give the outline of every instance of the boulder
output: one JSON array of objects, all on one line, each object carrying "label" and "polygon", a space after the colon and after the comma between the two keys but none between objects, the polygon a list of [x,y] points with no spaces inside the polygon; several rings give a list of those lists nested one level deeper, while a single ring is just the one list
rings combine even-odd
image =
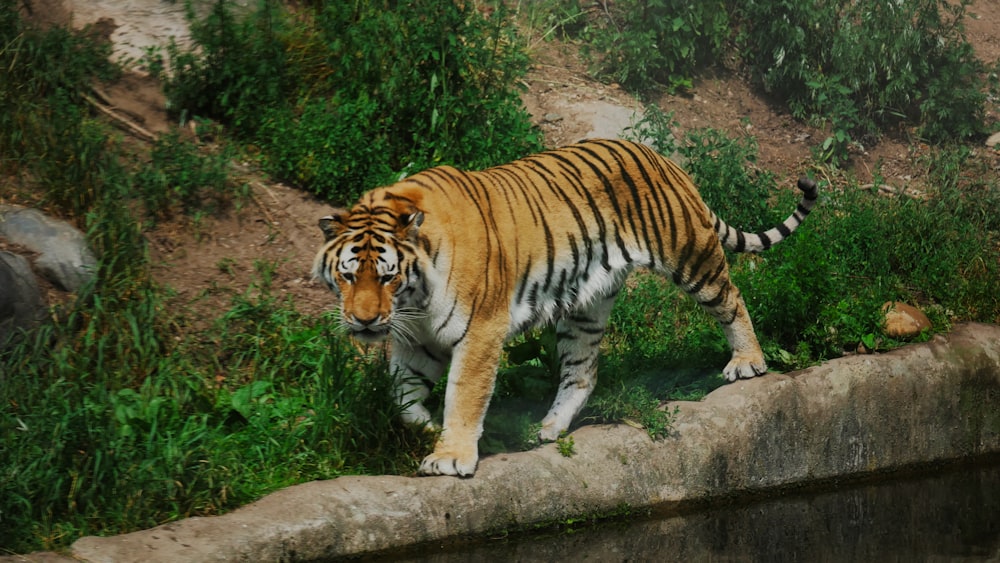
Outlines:
[{"label": "boulder", "polygon": [[0,288],[4,288],[0,293],[0,350],[6,347],[19,332],[33,328],[45,318],[46,308],[30,264],[25,257],[0,250]]},{"label": "boulder", "polygon": [[84,234],[74,227],[63,221],[49,217],[37,210],[15,206],[0,205],[0,237],[39,254],[35,262],[35,266],[39,273],[58,287],[68,292],[76,292],[92,279],[95,274],[97,263],[96,258],[87,246]]},{"label": "boulder", "polygon": [[899,339],[905,339],[914,337],[933,326],[927,316],[917,308],[902,302],[886,302],[881,309],[885,317],[885,331],[888,336]]}]

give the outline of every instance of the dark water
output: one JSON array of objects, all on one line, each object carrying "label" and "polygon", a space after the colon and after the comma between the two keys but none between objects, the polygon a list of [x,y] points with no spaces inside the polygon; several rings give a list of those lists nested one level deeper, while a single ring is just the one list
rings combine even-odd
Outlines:
[{"label": "dark water", "polygon": [[396,561],[452,562],[457,561],[517,561],[521,562],[582,561],[708,561],[823,562],[1000,561],[1000,463],[982,467],[954,469],[934,475],[902,479],[886,483],[835,487],[826,492],[790,496],[736,506],[721,507],[675,517],[595,525],[574,532],[494,540],[456,550],[429,549],[421,553],[392,557]]}]

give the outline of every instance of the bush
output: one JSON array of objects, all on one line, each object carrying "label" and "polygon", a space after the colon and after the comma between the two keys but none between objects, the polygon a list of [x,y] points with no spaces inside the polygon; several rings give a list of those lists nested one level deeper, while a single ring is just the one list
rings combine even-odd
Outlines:
[{"label": "bush", "polygon": [[658,83],[673,89],[691,86],[691,80],[701,66],[719,57],[723,52],[730,33],[730,23],[724,0],[693,1],[687,0],[623,0],[618,2],[604,4],[605,9],[584,35],[592,42],[592,48],[598,52],[598,74],[634,90],[646,90]]},{"label": "bush", "polygon": [[202,54],[174,52],[174,78],[168,91],[177,111],[218,118],[235,127],[239,134],[261,146],[268,170],[282,179],[303,186],[324,197],[344,202],[399,175],[442,163],[479,168],[511,160],[540,148],[540,139],[522,106],[515,86],[527,67],[527,57],[518,49],[502,8],[489,17],[464,4],[431,0],[390,4],[373,0],[305,8],[292,16],[270,3],[246,18],[235,18],[223,0],[216,1],[211,17],[196,26],[193,34]]},{"label": "bush", "polygon": [[694,76],[729,53],[739,55],[740,65],[760,86],[788,105],[796,117],[827,127],[830,135],[815,150],[820,159],[836,164],[847,159],[852,143],[874,143],[880,133],[898,124],[917,125],[919,135],[933,142],[965,139],[985,132],[986,66],[977,59],[965,37],[962,23],[973,0],[934,0],[857,2],[853,0],[770,0],[691,2],[684,0],[632,0],[603,4],[605,9],[592,12],[589,32],[583,33],[598,65],[598,74],[641,93],[659,84],[672,88],[689,85]]},{"label": "bush", "polygon": [[197,145],[184,140],[178,132],[174,131],[163,136],[155,141],[151,153],[151,162],[136,173],[134,181],[141,196],[148,214],[154,217],[169,217],[178,212],[185,213],[220,206],[235,192],[230,187],[228,172],[230,157],[229,151],[224,150],[214,155],[205,154]]},{"label": "bush", "polygon": [[[69,155],[52,155],[53,151],[60,150],[65,140],[83,136],[78,142],[90,145],[87,155],[99,150],[83,119],[85,114],[74,107],[82,101],[82,94],[94,78],[113,78],[119,70],[108,61],[111,44],[98,44],[91,41],[85,33],[75,33],[59,28],[43,30],[31,26],[21,20],[18,12],[20,3],[12,0],[0,0],[0,172],[30,170],[43,161],[64,158]],[[78,180],[87,173],[83,169],[98,164],[89,160],[69,162],[63,160],[40,173],[53,179],[53,184],[58,184],[63,173],[58,167],[73,167],[66,174]],[[73,207],[70,202],[62,201],[58,205]]]},{"label": "bush", "polygon": [[964,35],[962,21],[972,0],[949,2],[938,0],[855,2],[848,0],[821,0],[814,2],[757,0],[736,4],[735,18],[743,24],[738,43],[753,76],[769,91],[787,101],[796,117],[815,120],[830,125],[831,135],[821,147],[823,157],[842,159],[851,140],[867,141],[881,129],[901,121],[918,124],[922,134],[930,140],[961,139],[984,132],[984,65],[976,59]]},{"label": "bush", "polygon": [[172,42],[168,50],[171,73],[164,87],[171,113],[183,122],[196,116],[210,117],[232,126],[234,133],[250,139],[259,127],[265,108],[283,106],[298,86],[290,73],[285,50],[278,36],[284,20],[279,1],[260,0],[258,10],[240,17],[229,7],[232,3],[225,0],[215,0],[207,16],[199,21],[190,2],[187,6],[187,18],[190,24],[191,38],[196,47],[191,51],[183,52]]},{"label": "bush", "polygon": [[152,281],[142,222],[135,215],[139,198],[154,215],[201,208],[204,200],[228,195],[226,154],[205,157],[176,134],[163,137],[153,148],[151,161],[133,174],[121,163],[129,161],[104,124],[89,118],[78,97],[100,65],[88,67],[79,58],[91,52],[71,34],[54,29],[51,36],[23,27],[13,2],[0,3],[0,33],[5,33],[0,49],[0,105],[0,136],[5,170],[23,173],[23,182],[36,184],[50,203],[79,220],[99,261],[94,281],[77,294],[75,301],[0,356],[0,550],[18,552],[64,548],[81,535],[125,532],[192,515],[218,514],[288,484],[350,473],[409,472],[430,439],[393,422],[398,408],[386,392],[392,377],[378,357],[359,356],[345,340],[326,331],[331,319],[306,317],[270,295],[266,266],[260,268],[261,282],[244,295],[208,330],[188,329],[183,315],[167,306],[165,290]]},{"label": "bush", "polygon": [[290,108],[278,108],[268,112],[258,136],[261,145],[267,155],[268,167],[272,174],[301,186],[307,186],[315,193],[336,198],[342,202],[350,202],[372,187],[389,184],[393,179],[393,169],[388,156],[392,151],[393,142],[387,128],[380,121],[382,113],[376,101],[363,97],[341,103],[337,100],[320,98],[306,101],[297,111]]}]

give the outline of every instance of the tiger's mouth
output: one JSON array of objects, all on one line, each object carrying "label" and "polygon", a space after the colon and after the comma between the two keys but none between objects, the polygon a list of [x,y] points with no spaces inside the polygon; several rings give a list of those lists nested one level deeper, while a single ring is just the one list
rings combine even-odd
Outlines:
[{"label": "tiger's mouth", "polygon": [[354,337],[362,341],[374,343],[385,339],[389,333],[388,326],[384,327],[367,327],[353,330],[352,333]]}]

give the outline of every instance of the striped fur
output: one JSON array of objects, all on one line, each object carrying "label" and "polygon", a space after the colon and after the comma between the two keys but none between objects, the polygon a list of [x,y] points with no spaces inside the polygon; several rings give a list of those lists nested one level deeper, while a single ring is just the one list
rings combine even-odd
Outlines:
[{"label": "striped fur", "polygon": [[361,340],[393,339],[391,366],[397,375],[397,396],[407,422],[431,425],[431,416],[421,402],[450,364],[442,432],[434,452],[421,463],[421,474],[473,475],[478,461],[477,445],[505,339],[529,328],[555,322],[562,377],[557,395],[539,433],[543,440],[557,439],[584,405],[595,383],[599,344],[615,298],[629,272],[639,266],[666,274],[719,321],[734,352],[723,373],[728,380],[755,377],[767,369],[739,290],[731,284],[723,246],[736,251],[758,252],[778,243],[798,227],[817,200],[816,184],[807,178],[798,181],[804,195],[795,212],[776,228],[755,235],[730,227],[706,207],[687,173],[646,146],[622,141],[594,140],[535,155],[481,172],[464,172],[448,167],[432,168],[390,186],[369,191],[351,210],[339,210],[319,221],[326,240],[315,260],[313,274],[341,296],[342,325]]}]

